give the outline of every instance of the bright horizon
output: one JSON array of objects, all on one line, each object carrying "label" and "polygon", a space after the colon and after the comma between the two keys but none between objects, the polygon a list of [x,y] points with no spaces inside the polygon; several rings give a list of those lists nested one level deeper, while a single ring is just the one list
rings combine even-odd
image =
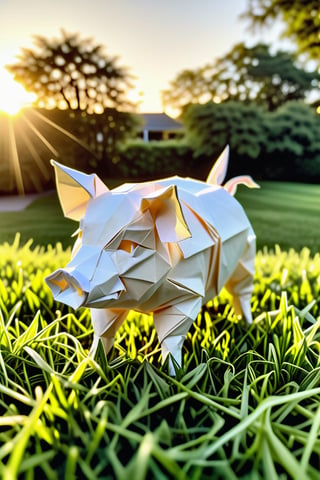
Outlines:
[{"label": "bright horizon", "polygon": [[118,57],[118,66],[127,66],[130,73],[136,77],[133,100],[141,100],[140,112],[162,112],[161,91],[169,87],[169,83],[182,70],[200,67],[226,53],[237,43],[244,41],[250,44],[265,41],[269,43],[278,36],[269,31],[254,36],[247,31],[247,23],[239,18],[246,8],[247,0],[226,0],[221,8],[221,2],[213,0],[162,0],[162,2],[150,2],[150,0],[121,0],[117,2],[109,0],[99,0],[83,1],[79,4],[77,0],[46,2],[42,0],[33,0],[27,9],[23,0],[0,0],[0,16],[1,20],[0,45],[0,106],[14,100],[16,96],[11,90],[4,65],[15,62],[22,47],[33,48],[33,35],[41,35],[47,38],[59,37],[62,28],[69,33],[79,33],[81,38],[92,38],[95,43],[105,46],[106,55]]}]

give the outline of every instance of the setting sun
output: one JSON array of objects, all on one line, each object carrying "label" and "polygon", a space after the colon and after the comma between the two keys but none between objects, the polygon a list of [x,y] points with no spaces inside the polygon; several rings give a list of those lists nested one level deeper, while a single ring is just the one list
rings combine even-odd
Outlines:
[{"label": "setting sun", "polygon": [[24,107],[31,104],[35,99],[35,95],[27,92],[19,83],[15,82],[10,74],[2,67],[0,70],[0,111],[4,112],[10,115],[15,115]]}]

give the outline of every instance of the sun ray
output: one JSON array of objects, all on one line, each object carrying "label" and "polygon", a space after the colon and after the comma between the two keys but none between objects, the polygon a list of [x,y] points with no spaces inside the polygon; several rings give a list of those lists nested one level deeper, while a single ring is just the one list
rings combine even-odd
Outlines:
[{"label": "sun ray", "polygon": [[[59,147],[60,143],[55,139],[55,143],[53,143],[48,128],[52,131],[56,131],[64,137],[87,151],[98,160],[97,154],[87,144],[70,132],[33,108],[25,108],[20,111],[18,116],[12,116],[0,111],[0,129],[1,133],[0,138],[0,170],[2,180],[0,190],[7,192],[15,188],[18,194],[24,195],[27,192],[35,190],[39,192],[43,190],[44,186],[49,184],[52,177],[49,166],[49,155],[46,150],[55,157],[60,157]],[[32,162],[34,162],[38,172],[33,169]]]},{"label": "sun ray", "polygon": [[93,156],[97,159],[96,155],[88,145],[70,132],[54,122],[49,119],[39,112],[33,109],[31,112],[37,116],[46,123],[54,128],[58,131],[72,140],[86,150]]},{"label": "sun ray", "polygon": [[11,158],[11,147],[9,143],[10,134],[9,130],[8,115],[6,115],[2,112],[0,112],[0,130],[1,134],[0,139],[0,177],[1,185],[3,185],[4,193],[10,191],[15,187],[14,171],[10,160]]},{"label": "sun ray", "polygon": [[[31,95],[25,91],[21,84],[15,82],[9,72],[0,66],[0,167],[1,181],[0,190],[4,192],[11,192],[16,191],[19,195],[23,195],[27,192],[34,191],[40,191],[53,180],[49,166],[49,155],[59,159],[61,154],[59,141],[57,141],[58,135],[62,135],[66,140],[78,145],[89,153],[95,160],[101,160],[93,148],[69,131],[45,116],[31,104],[36,100],[35,95]],[[56,130],[57,134],[51,133]],[[36,170],[33,169],[33,162]]]},{"label": "sun ray", "polygon": [[34,124],[24,115],[24,120],[25,122],[28,126],[36,135],[54,156],[59,157],[59,153],[58,152],[52,144],[45,138]]},{"label": "sun ray", "polygon": [[16,142],[13,121],[12,117],[9,117],[8,120],[9,141],[10,155],[12,163],[17,190],[20,195],[24,195],[25,191],[21,169],[20,165],[18,152]]},{"label": "sun ray", "polygon": [[37,166],[42,174],[45,180],[48,181],[50,180],[50,177],[47,166],[37,151],[34,145],[31,140],[26,133],[22,130],[20,132],[22,139],[30,153]]}]

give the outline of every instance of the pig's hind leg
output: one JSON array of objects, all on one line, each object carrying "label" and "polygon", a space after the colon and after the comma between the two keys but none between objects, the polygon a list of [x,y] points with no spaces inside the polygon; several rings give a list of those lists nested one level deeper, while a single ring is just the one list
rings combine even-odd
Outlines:
[{"label": "pig's hind leg", "polygon": [[[196,296],[157,311],[153,314],[155,327],[157,331],[162,351],[162,362],[166,361],[166,357],[170,354],[176,363],[180,366],[182,365],[182,347],[186,336],[192,324],[197,317],[202,305],[202,298],[197,296]],[[169,374],[173,376],[175,375],[175,369],[170,357],[169,362]]]},{"label": "pig's hind leg", "polygon": [[233,296],[233,303],[235,314],[239,316],[243,316],[250,325],[252,323],[251,304],[251,298],[253,291],[253,281],[255,270],[254,261],[255,263],[256,245],[256,238],[252,230],[250,232],[246,248],[235,269],[232,275],[225,285],[227,289]]},{"label": "pig's hind leg", "polygon": [[92,323],[94,331],[94,336],[93,343],[90,350],[90,354],[94,355],[98,346],[99,340],[101,340],[106,356],[112,347],[114,342],[114,338],[115,334],[122,324],[126,318],[128,313],[127,310],[113,309],[96,309],[90,308],[91,314]]}]

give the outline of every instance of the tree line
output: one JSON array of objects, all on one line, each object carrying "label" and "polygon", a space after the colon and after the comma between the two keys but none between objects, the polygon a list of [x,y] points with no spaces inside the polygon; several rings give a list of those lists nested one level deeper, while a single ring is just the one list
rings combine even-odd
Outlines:
[{"label": "tree line", "polygon": [[[318,1],[248,0],[247,9],[243,16],[251,28],[263,28],[276,19],[282,19],[285,36],[297,44],[297,54],[281,50],[273,52],[269,45],[260,43],[250,47],[243,43],[237,44],[224,56],[196,69],[179,72],[166,90],[162,92],[163,105],[178,112],[185,126],[185,137],[175,146],[144,146],[132,141],[126,144],[126,140],[134,137],[140,123],[135,115],[136,106],[128,100],[128,94],[133,85],[133,80],[128,68],[119,65],[119,58],[105,54],[105,48],[90,39],[82,39],[79,34],[70,34],[61,29],[61,37],[52,39],[34,36],[34,49],[22,48],[17,62],[7,67],[16,79],[37,96],[35,105],[43,118],[37,128],[55,142],[58,132],[57,128],[50,131],[49,126],[58,125],[82,141],[72,146],[68,156],[106,175],[123,173],[139,175],[152,171],[156,175],[161,160],[184,170],[183,163],[188,163],[188,169],[198,169],[194,174],[199,176],[226,143],[230,143],[236,171],[248,167],[251,173],[270,178],[292,177],[292,172],[304,179],[313,181],[320,177],[319,118],[315,109],[320,105],[319,84],[320,54],[319,25],[320,5]],[[310,70],[306,66],[306,60],[313,60],[314,69]]]}]

